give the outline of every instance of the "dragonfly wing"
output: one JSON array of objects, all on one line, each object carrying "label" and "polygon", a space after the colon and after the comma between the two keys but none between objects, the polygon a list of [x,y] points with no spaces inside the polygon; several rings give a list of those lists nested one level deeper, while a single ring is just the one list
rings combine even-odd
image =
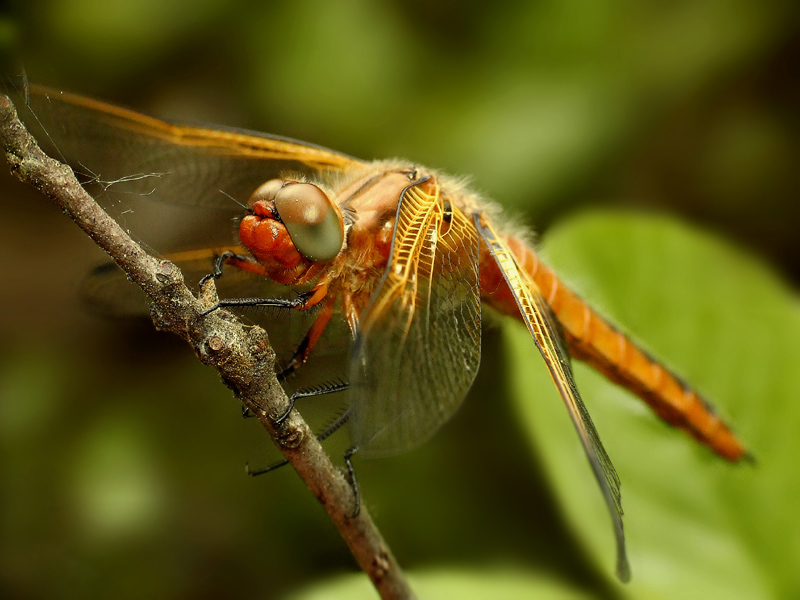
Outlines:
[{"label": "dragonfly wing", "polygon": [[143,195],[170,204],[238,209],[225,193],[245,204],[251,194],[262,182],[289,173],[313,175],[326,171],[342,171],[362,163],[356,159],[321,147],[285,138],[241,130],[175,124],[95,100],[34,85],[26,89],[27,106],[17,99],[19,112],[26,124],[51,155],[68,163],[92,185],[93,195],[111,194]]},{"label": "dragonfly wing", "polygon": [[512,253],[506,245],[495,233],[490,224],[479,213],[474,218],[475,224],[514,295],[522,317],[546,364],[573,422],[612,517],[617,544],[617,575],[623,581],[629,580],[630,572],[625,547],[619,478],[601,441],[587,409],[580,396],[572,373],[565,345],[546,301],[537,285],[524,270],[519,268]]},{"label": "dragonfly wing", "polygon": [[460,210],[440,198],[437,191],[429,195],[418,187],[410,187],[400,200],[390,260],[382,280],[361,317],[360,332],[354,351],[351,375],[352,416],[350,422],[352,440],[364,455],[377,456],[394,454],[416,446],[427,440],[457,409],[473,381],[480,361],[481,325],[478,274],[478,238],[474,226]]},{"label": "dragonfly wing", "polygon": [[[116,319],[143,317],[150,318],[149,301],[143,292],[128,280],[127,275],[112,261],[94,268],[81,283],[80,290],[81,299],[93,313]],[[319,385],[322,381],[347,380],[352,339],[344,319],[337,313],[326,328],[301,376],[292,378],[290,388]],[[268,331],[271,349],[277,354],[279,368],[285,367],[302,339],[316,318],[318,309],[303,311],[258,307],[229,308],[246,323],[259,325]],[[295,298],[304,288],[281,285],[263,276],[230,266],[226,266],[222,277],[215,282],[218,295],[222,298]],[[224,250],[244,253],[245,249],[235,246],[225,248],[192,250],[168,254],[163,257],[173,262],[180,268],[187,285],[194,288],[200,279],[211,272],[214,258]]]}]

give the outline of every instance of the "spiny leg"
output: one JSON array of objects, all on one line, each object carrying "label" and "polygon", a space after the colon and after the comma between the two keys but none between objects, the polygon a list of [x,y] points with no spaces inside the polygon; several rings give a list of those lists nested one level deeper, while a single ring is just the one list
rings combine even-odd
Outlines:
[{"label": "spiny leg", "polygon": [[[326,296],[327,290],[327,285],[317,285],[311,290],[301,293],[295,298],[233,298],[220,300],[217,304],[202,312],[201,317],[221,308],[234,307],[269,307],[305,310],[310,309]],[[267,276],[262,265],[252,257],[235,253],[227,250],[215,258],[213,262],[213,271],[202,278],[199,283],[201,288],[209,279],[220,279],[223,275],[223,268],[226,264],[258,275]]]},{"label": "spiny leg", "polygon": [[222,277],[224,265],[230,263],[238,266],[238,264],[252,261],[253,259],[245,255],[237,254],[231,251],[227,251],[215,257],[212,265],[213,271],[200,279],[199,286],[202,290],[203,285],[210,279],[218,280]]},{"label": "spiny leg", "polygon": [[[348,409],[316,437],[319,442],[323,441],[341,428],[349,420],[350,414],[350,410]],[[273,471],[289,463],[284,459],[264,468],[256,470],[251,470],[248,463],[246,463],[246,470],[247,474],[254,477],[260,475]],[[341,389],[346,389],[347,384],[343,384],[345,387]]]},{"label": "spiny leg", "polygon": [[202,317],[222,308],[237,307],[268,307],[292,309],[305,310],[310,307],[308,301],[314,293],[310,291],[299,294],[296,298],[232,298],[220,300],[219,302],[210,308],[200,313]]},{"label": "spiny leg", "polygon": [[[332,297],[324,302],[322,309],[315,319],[312,325],[296,349],[287,367],[277,374],[278,381],[282,383],[306,362],[311,352],[330,321],[333,313],[336,297]],[[294,406],[294,401],[298,398],[305,397],[312,395],[301,391],[294,394],[290,398],[289,407],[284,414],[274,421],[279,425],[287,418]],[[248,408],[244,407],[242,411],[243,418],[248,418],[252,415]],[[331,391],[340,391],[335,389]],[[324,391],[320,393],[329,393]]]},{"label": "spiny leg", "polygon": [[279,425],[287,418],[293,409],[297,399],[324,395],[334,393],[346,390],[349,386],[348,382],[339,381],[334,383],[326,383],[311,389],[303,389],[295,391],[289,398],[289,407],[284,414],[274,421]]},{"label": "spiny leg", "polygon": [[[235,307],[266,307],[308,310],[324,300],[321,311],[295,351],[288,366],[278,374],[278,380],[282,383],[307,361],[308,357],[330,321],[336,301],[336,295],[328,295],[328,282],[321,282],[309,291],[300,294],[295,298],[238,298],[224,299],[202,313],[202,317],[220,308]],[[213,272],[203,277],[200,282],[200,287],[211,278],[218,279],[223,275],[223,265],[228,264],[253,272],[261,272],[261,266],[251,257],[228,251],[216,257],[213,263]],[[291,396],[288,409],[275,422],[280,425],[289,415],[297,398],[341,390],[335,389],[312,392],[297,391]],[[250,418],[252,414],[248,407],[242,407],[242,418]]]}]

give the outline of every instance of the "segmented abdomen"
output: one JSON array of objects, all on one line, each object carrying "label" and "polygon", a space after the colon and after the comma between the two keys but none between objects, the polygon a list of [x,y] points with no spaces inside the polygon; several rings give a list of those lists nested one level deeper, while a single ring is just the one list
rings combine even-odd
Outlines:
[{"label": "segmented abdomen", "polygon": [[[736,461],[746,456],[746,450],[726,424],[715,413],[713,408],[682,380],[658,362],[610,324],[563,284],[550,269],[541,263],[527,244],[515,238],[508,238],[506,242],[514,254],[520,267],[530,275],[540,289],[562,327],[571,355],[589,364],[613,382],[632,392],[643,400],[665,421],[682,429],[726,459]],[[493,261],[481,259],[481,285],[484,299],[504,313],[519,317],[517,306]]]}]

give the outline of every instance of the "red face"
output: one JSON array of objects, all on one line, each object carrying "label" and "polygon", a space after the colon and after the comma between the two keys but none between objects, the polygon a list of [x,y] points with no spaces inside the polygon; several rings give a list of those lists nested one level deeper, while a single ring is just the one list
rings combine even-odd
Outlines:
[{"label": "red face", "polygon": [[273,179],[260,186],[250,197],[251,214],[244,217],[239,226],[239,236],[242,243],[264,267],[269,276],[280,283],[289,283],[305,272],[315,263],[324,263],[336,257],[342,247],[344,234],[341,214],[336,206],[318,186],[308,183]]}]

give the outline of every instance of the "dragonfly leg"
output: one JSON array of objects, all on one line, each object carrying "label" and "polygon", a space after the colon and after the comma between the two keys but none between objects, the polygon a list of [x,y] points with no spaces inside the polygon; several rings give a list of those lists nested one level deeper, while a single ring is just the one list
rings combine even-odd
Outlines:
[{"label": "dragonfly leg", "polygon": [[[349,383],[342,381],[338,381],[333,383],[324,383],[316,387],[297,390],[289,397],[289,407],[286,412],[275,420],[275,424],[281,424],[289,415],[294,407],[296,400],[303,398],[310,397],[343,391],[349,387]],[[254,413],[246,406],[242,406],[242,417],[246,419],[254,417]]]},{"label": "dragonfly leg", "polygon": [[334,393],[346,390],[349,386],[348,382],[339,381],[334,383],[327,383],[311,389],[303,389],[295,391],[291,396],[289,400],[289,407],[284,414],[274,421],[277,424],[281,424],[289,415],[293,409],[295,403],[298,399]]},{"label": "dragonfly leg", "polygon": [[[322,442],[346,424],[350,416],[349,408],[324,430],[316,436],[318,441]],[[289,463],[284,459],[264,468],[256,470],[251,470],[246,462],[246,471],[248,475],[253,477],[273,471]],[[346,389],[346,384],[340,384],[345,386]]]},{"label": "dragonfly leg", "polygon": [[360,492],[354,468],[351,459],[354,454],[358,451],[359,447],[355,446],[347,450],[344,455],[344,459],[354,496],[354,509],[351,518],[356,518],[360,513]]},{"label": "dragonfly leg", "polygon": [[238,264],[252,261],[252,258],[244,255],[237,254],[231,251],[227,251],[215,257],[212,267],[213,271],[201,278],[199,285],[200,289],[210,279],[216,280],[222,277],[224,265],[229,263]]},{"label": "dragonfly leg", "polygon": [[248,461],[245,465],[245,470],[247,475],[253,477],[265,474],[271,472],[288,464],[288,460],[283,459],[265,467],[257,470],[251,470]]},{"label": "dragonfly leg", "polygon": [[[284,308],[302,310],[307,310],[315,306],[325,298],[331,305],[335,300],[336,296],[328,296],[329,281],[322,281],[308,291],[300,293],[294,298],[234,298],[224,299],[200,314],[204,316],[218,309],[228,307],[263,307]],[[233,264],[244,270],[256,273],[263,273],[261,267],[252,259],[231,253],[225,263]],[[332,305],[329,310],[333,310]]]},{"label": "dragonfly leg", "polygon": [[269,307],[295,309],[303,310],[309,308],[308,301],[314,294],[310,291],[300,294],[295,298],[233,298],[220,300],[217,304],[202,312],[201,316],[207,315],[221,308],[234,307]]}]

